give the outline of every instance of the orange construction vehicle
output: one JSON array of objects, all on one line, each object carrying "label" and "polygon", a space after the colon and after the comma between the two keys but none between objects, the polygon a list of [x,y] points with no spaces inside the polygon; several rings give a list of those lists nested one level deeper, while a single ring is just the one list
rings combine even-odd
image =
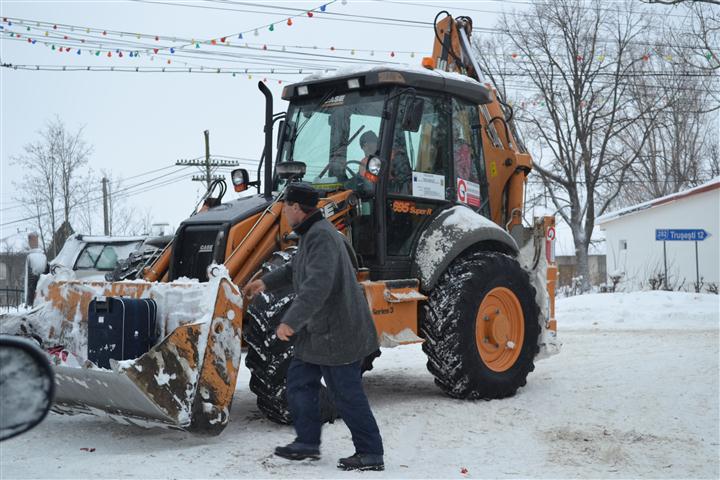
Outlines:
[{"label": "orange construction vehicle", "polygon": [[[319,208],[344,236],[374,318],[382,348],[421,342],[429,370],[444,393],[457,398],[486,399],[509,397],[525,384],[539,352],[555,348],[553,237],[554,219],[547,217],[523,226],[524,187],[533,164],[513,125],[510,107],[501,102],[496,91],[481,81],[470,49],[471,19],[446,17],[436,25],[433,56],[414,69],[382,66],[308,77],[305,81],[285,87],[282,97],[290,103],[287,112],[273,114],[272,95],[262,82],[258,84],[266,99],[264,152],[256,181],[242,168],[231,173],[236,192],[256,188],[257,194],[223,202],[224,182],[216,180],[199,212],[184,221],[166,249],[135,278],[89,283],[47,276],[41,279],[33,312],[1,322],[2,331],[33,336],[46,347],[60,348],[64,354],[55,367],[57,383],[55,410],[66,413],[103,413],[125,422],[166,426],[218,434],[227,423],[240,363],[242,340],[246,345],[245,363],[251,373],[250,387],[262,412],[277,422],[290,422],[285,397],[285,375],[292,353],[292,343],[279,341],[273,333],[294,295],[291,291],[272,292],[244,303],[239,289],[251,279],[293,259],[297,238],[281,214],[284,188],[300,178],[323,192]],[[87,311],[94,298],[113,297],[153,298],[157,305],[159,340],[138,358],[113,361],[107,370],[87,361]],[[333,418],[333,404],[323,395],[324,417]],[[379,352],[366,359],[364,370],[370,369]],[[273,163],[273,129],[278,122],[278,130]]]}]

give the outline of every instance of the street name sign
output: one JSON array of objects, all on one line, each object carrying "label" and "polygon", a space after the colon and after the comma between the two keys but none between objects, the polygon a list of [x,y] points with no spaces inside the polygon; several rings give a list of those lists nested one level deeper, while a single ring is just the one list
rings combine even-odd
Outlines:
[{"label": "street name sign", "polygon": [[702,241],[709,237],[711,234],[703,229],[656,229],[656,241]]}]

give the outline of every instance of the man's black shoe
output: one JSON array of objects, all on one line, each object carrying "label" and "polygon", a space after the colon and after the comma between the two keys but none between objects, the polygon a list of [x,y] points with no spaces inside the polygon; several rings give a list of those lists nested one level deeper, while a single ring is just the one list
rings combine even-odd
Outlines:
[{"label": "man's black shoe", "polygon": [[275,455],[291,460],[300,460],[309,459],[316,460],[320,459],[320,452],[317,446],[295,442],[293,442],[285,446],[279,446],[275,448]]},{"label": "man's black shoe", "polygon": [[384,467],[383,456],[374,454],[360,454],[356,453],[350,457],[342,458],[338,461],[337,468],[348,471],[350,470],[371,471],[383,471]]}]

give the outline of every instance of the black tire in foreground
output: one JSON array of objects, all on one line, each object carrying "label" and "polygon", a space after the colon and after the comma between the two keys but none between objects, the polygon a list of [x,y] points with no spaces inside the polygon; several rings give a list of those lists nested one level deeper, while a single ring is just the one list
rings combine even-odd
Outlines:
[{"label": "black tire in foreground", "polygon": [[526,384],[527,375],[534,370],[534,359],[539,350],[538,346],[540,310],[535,299],[535,292],[528,275],[513,257],[498,252],[478,251],[455,260],[442,275],[427,302],[420,328],[426,340],[422,347],[428,358],[427,368],[435,377],[436,384],[450,397],[466,399],[497,399],[514,395],[518,388]]}]

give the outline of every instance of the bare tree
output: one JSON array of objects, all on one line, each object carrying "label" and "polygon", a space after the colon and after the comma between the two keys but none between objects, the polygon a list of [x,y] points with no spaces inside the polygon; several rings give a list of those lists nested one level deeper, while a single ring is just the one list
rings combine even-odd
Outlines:
[{"label": "bare tree", "polygon": [[639,105],[651,107],[659,99],[667,99],[667,105],[654,119],[642,118],[619,137],[628,150],[638,150],[638,139],[644,133],[648,134],[640,161],[635,163],[628,175],[622,192],[618,199],[618,206],[638,203],[674,193],[702,183],[711,177],[712,169],[710,164],[712,148],[718,141],[714,115],[707,111],[714,109],[710,82],[702,77],[688,76],[685,67],[677,64],[669,65],[660,58],[653,70],[658,76],[637,79],[629,91]]},{"label": "bare tree", "polygon": [[13,183],[17,192],[14,198],[23,204],[27,215],[40,233],[43,249],[51,257],[57,254],[61,245],[56,245],[54,235],[63,223],[70,225],[72,210],[81,199],[79,188],[82,169],[87,163],[91,149],[82,138],[82,128],[75,132],[69,131],[58,116],[46,123],[44,129],[38,132],[40,139],[23,146],[23,153],[12,158],[13,162],[20,166],[24,172],[22,180]]},{"label": "bare tree", "polygon": [[709,92],[713,100],[713,106],[715,110],[720,109],[720,90],[717,86],[717,75],[720,70],[720,9],[699,3],[683,3],[683,7],[677,7],[679,11],[684,11],[686,15],[682,22],[665,22],[664,36],[669,47],[673,64],[682,65],[689,71],[704,73],[708,78],[713,80],[714,86]]},{"label": "bare tree", "polygon": [[[150,208],[141,211],[138,208],[128,204],[127,200],[128,196],[132,195],[132,186],[126,187],[122,178],[117,176],[112,172],[103,170],[101,176],[92,184],[100,186],[102,177],[107,178],[108,182],[109,203],[108,201],[109,210],[108,214],[111,234],[120,236],[129,235],[143,235],[149,233],[153,219],[152,212]],[[101,200],[98,204],[98,211],[97,218],[102,219]]]},{"label": "bare tree", "polygon": [[[633,149],[626,148],[620,141],[620,136],[643,118],[653,123],[661,104],[649,106],[637,103],[627,92],[634,80],[644,75],[643,35],[647,28],[646,21],[633,11],[633,4],[629,2],[616,4],[611,8],[597,1],[589,3],[578,0],[559,0],[551,2],[537,2],[527,11],[504,17],[501,22],[503,49],[516,57],[513,68],[500,70],[481,52],[481,68],[499,84],[530,91],[523,102],[515,102],[518,121],[524,124],[526,136],[538,139],[537,146],[549,153],[547,161],[536,162],[534,167],[542,181],[557,212],[571,228],[577,259],[578,274],[583,277],[583,289],[589,288],[588,248],[597,216],[602,215],[620,192],[628,172],[640,155],[647,138],[647,132],[641,132]],[[517,85],[517,79],[526,80],[522,85]]]},{"label": "bare tree", "polygon": [[653,4],[672,5],[676,5],[688,3],[704,3],[711,4],[720,5],[720,0],[643,0],[647,3]]},{"label": "bare tree", "polygon": [[21,167],[25,173],[22,180],[13,183],[16,189],[14,199],[24,204],[25,212],[33,219],[41,235],[43,248],[48,255],[52,257],[58,252],[52,242],[52,235],[57,229],[58,224],[57,207],[59,203],[58,169],[57,160],[52,153],[52,145],[53,137],[49,123],[44,130],[39,132],[41,139],[35,141],[24,146],[22,154],[12,157],[12,161]]},{"label": "bare tree", "polygon": [[712,144],[708,150],[708,161],[706,166],[708,175],[709,177],[713,178],[720,175],[720,142],[715,142],[717,143]]},{"label": "bare tree", "polygon": [[635,139],[641,131],[650,132],[641,160],[634,165],[619,200],[618,205],[632,204],[659,197],[695,186],[716,175],[713,161],[719,139],[717,111],[720,107],[720,86],[717,73],[717,52],[712,50],[720,44],[720,33],[717,13],[713,14],[709,7],[694,4],[675,8],[672,12],[685,12],[684,16],[668,16],[657,25],[651,38],[656,46],[653,55],[647,59],[649,75],[636,79],[629,91],[639,104],[651,104],[660,99],[667,99],[667,106],[652,123],[643,118],[620,137],[629,148],[634,148]]},{"label": "bare tree", "polygon": [[72,209],[83,198],[79,195],[83,185],[81,174],[81,169],[87,165],[89,156],[93,148],[86,144],[82,137],[83,129],[82,127],[73,133],[66,130],[58,117],[57,117],[50,125],[50,129],[52,136],[52,152],[57,161],[60,184],[60,193],[63,209],[64,221],[70,223]]},{"label": "bare tree", "polygon": [[80,232],[90,235],[100,230],[102,226],[101,217],[102,219],[101,203],[100,199],[102,192],[100,185],[100,178],[90,169],[80,183],[79,190],[83,200],[76,205],[74,214],[73,216]]},{"label": "bare tree", "polygon": [[153,217],[151,209],[147,207],[144,211],[139,211],[135,208],[122,204],[118,209],[117,205],[113,214],[113,235],[126,236],[146,235],[150,233],[153,221]]}]

